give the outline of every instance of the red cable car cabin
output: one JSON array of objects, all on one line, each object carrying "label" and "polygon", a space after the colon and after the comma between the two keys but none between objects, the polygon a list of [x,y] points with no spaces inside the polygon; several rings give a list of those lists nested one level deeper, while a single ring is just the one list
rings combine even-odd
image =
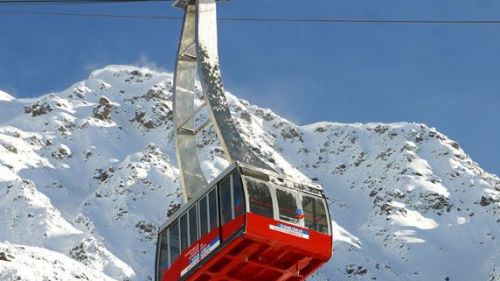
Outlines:
[{"label": "red cable car cabin", "polygon": [[185,205],[172,216],[161,229],[158,238],[156,265],[156,281],[188,280],[193,281],[297,281],[304,280],[330,259],[332,252],[332,239],[331,222],[325,197],[321,189],[310,185],[300,184],[281,179],[269,172],[235,163],[229,167],[211,183],[210,187],[200,191]]}]

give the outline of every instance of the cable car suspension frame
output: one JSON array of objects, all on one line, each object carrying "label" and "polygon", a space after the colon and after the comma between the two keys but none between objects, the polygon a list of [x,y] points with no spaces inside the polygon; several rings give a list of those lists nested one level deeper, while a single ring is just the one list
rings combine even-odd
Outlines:
[{"label": "cable car suspension frame", "polygon": [[[239,162],[249,164],[256,167],[272,170],[267,164],[257,157],[250,147],[245,143],[240,135],[232,118],[224,91],[219,61],[217,41],[217,23],[216,0],[177,0],[172,4],[176,7],[184,9],[185,13],[182,34],[178,50],[174,81],[174,117],[176,129],[176,148],[184,200],[186,202],[200,189],[208,184],[201,168],[196,141],[197,135],[208,125],[212,125],[224,152],[224,156],[230,163]],[[201,83],[204,101],[200,106],[195,107],[195,84],[197,72]],[[206,108],[209,114],[209,119],[202,126],[195,126],[195,116]]]}]

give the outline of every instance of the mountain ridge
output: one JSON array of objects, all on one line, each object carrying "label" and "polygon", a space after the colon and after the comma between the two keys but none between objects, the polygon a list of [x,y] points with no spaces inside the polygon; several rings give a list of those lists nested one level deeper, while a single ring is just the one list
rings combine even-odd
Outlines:
[{"label": "mountain ridge", "polygon": [[[0,100],[0,221],[8,227],[0,233],[0,280],[50,280],[56,270],[42,268],[21,253],[20,247],[25,247],[38,258],[53,251],[52,262],[57,261],[70,273],[64,280],[82,280],[70,274],[82,271],[89,281],[105,275],[116,280],[149,280],[153,278],[155,233],[158,227],[181,202],[173,139],[171,74],[130,66],[109,66],[93,72],[88,79],[76,83],[64,91],[30,99]],[[347,124],[324,122],[298,126],[266,109],[258,107],[227,93],[231,110],[243,138],[262,159],[281,172],[297,180],[313,179],[325,188],[334,220],[336,238],[334,258],[310,280],[500,280],[500,248],[498,244],[500,217],[500,178],[486,172],[463,151],[459,144],[424,124],[408,123],[390,123]],[[200,156],[205,174],[211,179],[227,165],[213,132],[208,127],[199,139]],[[20,269],[23,265],[39,272],[36,278]],[[196,121],[206,119],[206,111]]]}]

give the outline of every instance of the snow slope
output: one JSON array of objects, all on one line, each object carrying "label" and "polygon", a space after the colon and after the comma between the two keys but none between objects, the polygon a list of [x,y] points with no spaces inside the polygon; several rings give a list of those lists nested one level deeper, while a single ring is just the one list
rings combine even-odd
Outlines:
[{"label": "snow slope", "polygon": [[[171,74],[127,66],[110,66],[92,73],[89,79],[77,83],[62,92],[31,99],[15,99],[1,92],[0,99],[0,223],[0,280],[149,280],[153,278],[156,232],[158,227],[181,202],[173,139]],[[421,124],[407,123],[381,124],[342,124],[327,122],[298,126],[273,113],[228,94],[232,111],[245,140],[272,166],[297,179],[309,178],[322,184],[328,196],[334,219],[335,248],[334,258],[310,280],[481,280],[500,281],[500,178],[481,169],[456,143],[434,129]],[[226,165],[213,133],[208,127],[199,140],[205,172],[211,178]]]},{"label": "snow slope", "polygon": [[14,99],[15,99],[15,98],[7,93],[0,90],[0,101],[10,101]]}]

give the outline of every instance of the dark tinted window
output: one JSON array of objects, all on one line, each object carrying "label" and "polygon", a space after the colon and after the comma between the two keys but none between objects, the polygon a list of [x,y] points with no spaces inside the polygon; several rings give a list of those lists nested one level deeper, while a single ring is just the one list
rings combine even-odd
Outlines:
[{"label": "dark tinted window", "polygon": [[197,212],[196,205],[190,209],[189,212],[189,231],[190,235],[189,246],[198,240],[198,229]]},{"label": "dark tinted window", "polygon": [[248,179],[246,179],[246,183],[248,191],[250,209],[249,211],[253,213],[271,218],[273,218],[273,209],[271,193],[268,186],[265,183]]},{"label": "dark tinted window", "polygon": [[277,200],[279,208],[279,219],[285,221],[297,224],[302,215],[301,211],[297,209],[296,199],[297,193],[294,191],[288,191],[277,189],[276,192]]},{"label": "dark tinted window", "polygon": [[160,235],[160,248],[159,265],[160,269],[164,269],[169,266],[168,261],[168,234],[167,236],[168,231],[166,228]]},{"label": "dark tinted window", "polygon": [[185,214],[181,217],[180,222],[181,241],[181,252],[188,248],[189,244],[188,235],[188,227],[187,214]]},{"label": "dark tinted window", "polygon": [[307,228],[324,233],[328,233],[328,224],[326,211],[325,206],[322,199],[308,196],[303,196],[302,205],[303,203],[305,225]]},{"label": "dark tinted window", "polygon": [[176,260],[180,253],[180,245],[179,232],[179,228],[178,221],[174,221],[176,222],[173,222],[169,229],[169,238],[170,244],[169,242],[170,250],[170,256],[171,254],[170,264],[172,264]]},{"label": "dark tinted window", "polygon": [[221,203],[220,202],[221,209],[222,225],[232,220],[232,214],[231,193],[231,184],[230,177],[228,177],[220,184],[219,188]]},{"label": "dark tinted window", "polygon": [[213,189],[209,194],[209,213],[210,231],[212,231],[218,228],[218,220],[217,197],[217,193],[216,189]]},{"label": "dark tinted window", "polygon": [[235,217],[237,217],[244,214],[245,210],[244,209],[245,203],[243,193],[243,189],[241,180],[241,176],[239,174],[235,174],[232,176],[233,184],[233,195],[234,213]]},{"label": "dark tinted window", "polygon": [[199,204],[200,224],[200,231],[201,237],[208,233],[208,210],[207,197],[205,197],[200,200]]}]

